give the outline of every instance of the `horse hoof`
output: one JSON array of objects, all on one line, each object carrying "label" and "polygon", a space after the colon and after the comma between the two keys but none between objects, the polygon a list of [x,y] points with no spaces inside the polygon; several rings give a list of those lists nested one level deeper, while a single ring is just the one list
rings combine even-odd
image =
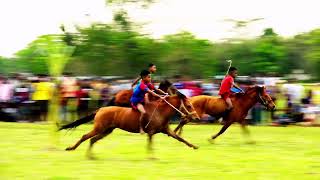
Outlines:
[{"label": "horse hoof", "polygon": [[251,140],[253,141],[248,141],[247,144],[256,144],[256,141],[255,141]]},{"label": "horse hoof", "polygon": [[193,149],[199,149],[199,147],[197,146],[193,146]]},{"label": "horse hoof", "polygon": [[92,155],[87,155],[87,158],[90,160],[97,160],[98,158]]},{"label": "horse hoof", "polygon": [[75,150],[73,148],[69,147],[64,150],[68,151]]},{"label": "horse hoof", "polygon": [[209,143],[214,144],[214,139],[210,138],[208,139]]},{"label": "horse hoof", "polygon": [[153,157],[148,157],[149,160],[159,160],[159,158]]}]

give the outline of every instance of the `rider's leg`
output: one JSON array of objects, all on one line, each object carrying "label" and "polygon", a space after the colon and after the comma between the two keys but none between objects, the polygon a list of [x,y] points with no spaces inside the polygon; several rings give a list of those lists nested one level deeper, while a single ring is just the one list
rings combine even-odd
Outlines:
[{"label": "rider's leg", "polygon": [[226,110],[222,113],[222,117],[223,117],[221,121],[219,122],[223,122],[224,121],[224,117],[228,115],[231,110],[233,109],[233,105],[231,100],[229,96],[227,95],[225,95],[221,97],[225,100],[225,101],[227,105],[227,106]]},{"label": "rider's leg", "polygon": [[144,132],[142,125],[142,120],[146,113],[144,106],[140,103],[138,103],[137,106],[138,111],[141,113],[139,120],[140,133],[143,134]]},{"label": "rider's leg", "polygon": [[231,100],[228,96],[225,101],[226,101],[227,105],[227,111],[230,111],[233,107],[233,105]]}]

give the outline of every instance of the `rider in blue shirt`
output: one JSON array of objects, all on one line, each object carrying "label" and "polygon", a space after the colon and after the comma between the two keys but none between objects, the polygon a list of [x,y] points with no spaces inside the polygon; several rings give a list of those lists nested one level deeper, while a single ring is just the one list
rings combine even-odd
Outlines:
[{"label": "rider in blue shirt", "polygon": [[144,98],[145,98],[145,94],[148,93],[152,94],[152,95],[163,99],[167,96],[161,96],[152,91],[152,90],[156,90],[161,93],[165,95],[167,95],[167,93],[165,93],[161,90],[159,89],[155,89],[153,85],[151,83],[151,79],[150,72],[146,70],[143,70],[140,74],[142,80],[139,83],[134,89],[133,92],[133,94],[130,100],[133,109],[134,109],[138,110],[141,114],[139,121],[140,129],[140,133],[144,133],[141,122],[144,117],[146,117],[146,112],[144,106],[143,106],[145,101]]}]

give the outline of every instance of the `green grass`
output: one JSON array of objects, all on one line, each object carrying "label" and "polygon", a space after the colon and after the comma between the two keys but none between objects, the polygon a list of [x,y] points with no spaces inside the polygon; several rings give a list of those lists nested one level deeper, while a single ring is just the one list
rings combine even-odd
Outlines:
[{"label": "green grass", "polygon": [[245,179],[272,180],[277,179],[281,180],[288,179],[320,179],[320,129],[309,127],[249,127],[253,138],[257,144],[245,144],[246,140],[242,135],[240,128],[236,125],[232,126],[227,132],[218,138],[214,144],[209,144],[207,138],[217,132],[221,126],[213,125],[192,125],[186,126],[183,136],[192,143],[200,146],[199,150],[194,150],[173,139],[161,134],[155,135],[154,140],[155,155],[159,160],[149,160],[146,149],[146,135],[132,134],[116,129],[112,134],[97,143],[93,151],[98,160],[88,160],[85,155],[86,150],[88,146],[88,142],[83,143],[78,149],[72,152],[63,151],[64,148],[74,143],[93,126],[89,125],[81,126],[71,133],[61,132],[59,136],[60,141],[57,146],[58,150],[49,150],[51,141],[50,139],[49,126],[44,124],[30,124],[0,123],[0,135],[1,139],[0,150],[0,180],[25,179],[35,180],[42,179],[56,180],[77,179],[173,179]]}]

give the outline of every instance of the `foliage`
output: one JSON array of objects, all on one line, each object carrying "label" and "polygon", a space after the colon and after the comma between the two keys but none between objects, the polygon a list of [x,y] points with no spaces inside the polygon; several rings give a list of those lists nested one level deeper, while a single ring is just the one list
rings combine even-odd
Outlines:
[{"label": "foliage", "polygon": [[[301,34],[294,37],[285,39],[276,34],[273,29],[269,28],[264,31],[262,35],[254,39],[231,40],[224,42],[211,42],[207,40],[198,38],[189,32],[184,31],[174,34],[166,36],[159,40],[154,39],[147,35],[139,33],[139,26],[131,21],[127,14],[123,9],[114,13],[114,22],[109,24],[93,24],[89,27],[82,28],[78,27],[78,33],[71,33],[65,32],[63,27],[64,35],[48,35],[42,36],[28,45],[28,47],[18,52],[14,61],[10,61],[4,68],[3,73],[11,71],[10,67],[16,67],[16,71],[28,71],[36,73],[44,73],[48,72],[46,61],[47,57],[42,47],[43,41],[49,41],[46,37],[58,37],[64,41],[63,45],[60,40],[55,42],[57,46],[51,43],[52,50],[61,51],[57,50],[63,46],[69,47],[74,46],[75,50],[72,56],[73,61],[67,63],[66,70],[78,75],[119,75],[131,77],[136,76],[141,69],[145,68],[151,61],[159,66],[159,75],[170,76],[179,74],[189,76],[195,78],[206,78],[213,75],[224,74],[228,66],[225,59],[233,59],[233,65],[237,66],[241,75],[252,75],[256,74],[265,75],[285,75],[291,73],[293,69],[303,69],[307,73],[312,73],[315,79],[320,79],[320,39],[320,29],[316,29],[310,32]],[[1,58],[0,64],[8,60]]]},{"label": "foliage", "polygon": [[145,8],[149,6],[151,4],[157,1],[155,0],[106,0],[107,5],[111,5],[122,6],[132,4],[138,5]]},{"label": "foliage", "polygon": [[16,53],[16,59],[15,63],[17,66],[16,70],[26,70],[38,74],[50,74],[54,76],[58,75],[62,72],[67,61],[73,52],[73,46],[67,46],[62,39],[62,35],[44,35],[39,37],[34,41],[29,44],[26,48]]}]

